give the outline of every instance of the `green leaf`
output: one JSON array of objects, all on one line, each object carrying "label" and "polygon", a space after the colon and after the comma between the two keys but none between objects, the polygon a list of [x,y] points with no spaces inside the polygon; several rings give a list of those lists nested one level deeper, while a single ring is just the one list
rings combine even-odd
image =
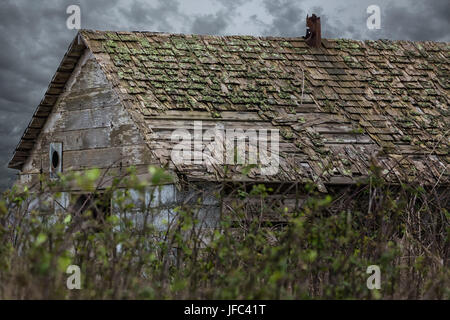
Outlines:
[{"label": "green leaf", "polygon": [[41,233],[40,233],[36,239],[35,244],[37,246],[39,246],[46,241],[47,237],[45,234]]},{"label": "green leaf", "polygon": [[95,181],[99,178],[100,174],[100,170],[96,168],[92,169],[91,169],[87,171],[86,172],[86,176],[91,182]]},{"label": "green leaf", "polygon": [[65,224],[69,224],[71,221],[71,215],[69,214],[65,217],[64,222]]}]

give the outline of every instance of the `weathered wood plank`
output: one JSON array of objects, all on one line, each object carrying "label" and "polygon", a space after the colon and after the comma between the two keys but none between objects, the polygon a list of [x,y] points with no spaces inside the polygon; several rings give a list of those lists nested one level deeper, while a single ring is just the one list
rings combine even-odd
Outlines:
[{"label": "weathered wood plank", "polygon": [[[75,78],[70,80],[72,87],[60,97],[57,105],[50,107],[51,100],[47,99],[41,107],[46,113],[51,112],[36,143],[29,141],[26,148],[35,147],[23,168],[24,172],[38,173],[42,167],[44,173],[49,171],[49,143],[54,142],[62,142],[63,146],[62,162],[64,171],[95,167],[99,168],[118,167],[121,161],[123,167],[131,165],[148,165],[156,162],[142,138],[138,129],[123,106],[119,102],[117,95],[113,92],[107,80],[94,60],[87,60],[86,65],[81,68],[77,65]],[[39,129],[28,128],[26,135],[32,138],[38,137]],[[36,119],[32,127],[38,127],[43,124]],[[30,149],[23,149],[27,153]]]},{"label": "weathered wood plank", "polygon": [[77,168],[88,167],[95,167],[104,168],[114,164],[118,165],[121,161],[125,165],[134,165],[151,163],[151,157],[149,153],[147,145],[140,145],[136,146],[129,146],[99,149],[94,149],[79,151],[70,151],[65,153],[65,157],[71,159],[63,164],[67,167]]},{"label": "weathered wood plank", "polygon": [[61,119],[56,126],[55,130],[64,130],[64,131],[85,129],[109,126],[120,126],[126,124],[131,124],[132,122],[125,110],[124,110],[118,106],[110,106],[96,109],[91,109],[68,111],[63,111],[60,117]]},{"label": "weathered wood plank", "polygon": [[[201,125],[203,130],[211,129],[216,127],[218,125],[223,125],[223,129],[241,129],[245,131],[251,129],[257,130],[262,129],[278,129],[269,122],[260,122],[238,121],[222,121],[219,119],[206,121],[208,120],[201,121]],[[150,119],[146,121],[152,129],[170,129],[172,130],[181,129],[194,130],[194,120],[176,120],[154,119]]]},{"label": "weathered wood plank", "polygon": [[199,120],[222,121],[260,121],[265,122],[265,120],[261,119],[257,112],[246,112],[226,111],[220,112],[220,118],[214,118],[212,114],[208,112],[198,111],[190,111],[188,112],[176,110],[168,110],[163,114],[155,116],[150,116],[146,117],[147,119],[184,120]]},{"label": "weathered wood plank", "polygon": [[112,92],[110,88],[97,88],[93,90],[87,90],[83,92],[72,93],[67,96],[64,100],[61,106],[63,110],[71,111],[89,109],[95,109],[104,107],[117,105],[120,103],[118,97],[114,94]]},{"label": "weathered wood plank", "polygon": [[354,143],[359,144],[372,144],[374,143],[372,139],[367,135],[357,134],[347,133],[341,134],[343,133],[322,133],[322,136],[324,140],[324,143],[329,144],[350,144]]}]

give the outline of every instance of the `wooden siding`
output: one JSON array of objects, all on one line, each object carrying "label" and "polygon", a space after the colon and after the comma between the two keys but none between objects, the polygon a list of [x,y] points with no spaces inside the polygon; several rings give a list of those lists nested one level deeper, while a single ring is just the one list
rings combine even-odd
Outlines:
[{"label": "wooden siding", "polygon": [[142,138],[136,126],[123,106],[91,53],[87,49],[79,62],[67,84],[66,88],[56,103],[35,144],[30,156],[25,164],[21,173],[21,182],[29,184],[37,181],[37,174],[41,171],[46,174],[49,170],[49,161],[48,156],[50,142],[63,142],[63,172],[77,170],[81,170],[94,167],[103,169],[111,167],[149,165],[155,162],[150,153],[149,148]]}]

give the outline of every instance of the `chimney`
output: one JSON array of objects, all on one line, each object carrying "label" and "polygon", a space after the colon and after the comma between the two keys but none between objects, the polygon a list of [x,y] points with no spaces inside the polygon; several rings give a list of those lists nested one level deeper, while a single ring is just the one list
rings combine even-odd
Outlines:
[{"label": "chimney", "polygon": [[314,14],[313,13],[311,17],[310,18],[307,14],[306,23],[307,28],[306,35],[302,38],[305,38],[306,43],[311,47],[314,47],[319,48],[321,45],[321,30],[320,17],[318,17]]}]

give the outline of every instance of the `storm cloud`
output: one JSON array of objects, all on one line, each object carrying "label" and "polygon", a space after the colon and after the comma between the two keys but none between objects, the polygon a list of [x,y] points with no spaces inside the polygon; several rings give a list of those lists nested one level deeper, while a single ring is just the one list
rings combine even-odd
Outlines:
[{"label": "storm cloud", "polygon": [[[390,1],[356,0],[343,1],[277,0],[157,0],[153,1],[135,0],[98,0],[94,1],[52,0],[33,1],[17,0],[2,0],[0,6],[0,99],[0,191],[11,184],[17,171],[7,169],[7,164],[36,107],[39,103],[59,63],[77,31],[66,28],[66,8],[73,4],[81,6],[81,28],[104,30],[138,30],[203,34],[241,34],[273,36],[303,36],[305,32],[305,15],[315,13],[321,17],[323,38],[377,39],[382,38],[393,39],[450,41],[449,29],[450,4],[448,0],[438,0],[429,2],[409,0]],[[381,30],[368,30],[366,26],[367,15],[366,10],[372,3],[381,7]]]}]

